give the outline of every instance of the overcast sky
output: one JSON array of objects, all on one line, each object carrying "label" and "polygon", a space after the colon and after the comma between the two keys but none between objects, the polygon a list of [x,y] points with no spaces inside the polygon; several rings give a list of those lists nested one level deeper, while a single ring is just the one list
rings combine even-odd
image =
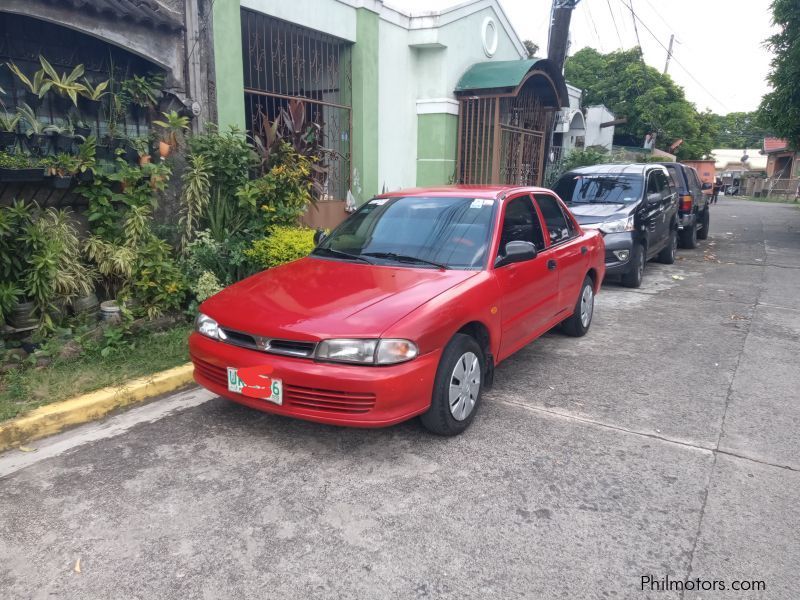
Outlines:
[{"label": "overcast sky", "polygon": [[[670,35],[677,36],[668,73],[686,90],[687,98],[701,110],[708,108],[718,113],[755,110],[766,88],[765,80],[771,55],[763,46],[763,40],[770,34],[771,23],[768,0],[631,0],[634,10],[653,35],[637,21],[645,61],[661,71],[664,67]],[[581,0],[572,17],[570,54],[586,46],[605,52],[635,46],[637,42],[628,0]],[[546,53],[551,0],[499,0],[520,38],[532,40],[540,46],[540,54]],[[410,12],[428,11],[462,3],[464,0],[386,0],[386,4]]]}]

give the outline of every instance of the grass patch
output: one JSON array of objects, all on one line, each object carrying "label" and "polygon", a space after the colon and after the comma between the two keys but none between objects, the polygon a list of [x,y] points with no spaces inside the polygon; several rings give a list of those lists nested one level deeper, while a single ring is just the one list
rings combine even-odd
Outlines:
[{"label": "grass patch", "polygon": [[40,406],[113,385],[119,385],[132,378],[156,373],[188,362],[188,337],[192,327],[186,324],[161,332],[143,333],[104,352],[99,345],[88,347],[80,357],[72,359],[54,359],[53,363],[43,368],[21,367],[0,375],[0,421],[9,419]]},{"label": "grass patch", "polygon": [[792,198],[787,198],[783,196],[762,197],[744,196],[722,196],[727,199],[744,200],[766,203],[774,203],[800,206],[797,202],[794,202]]}]

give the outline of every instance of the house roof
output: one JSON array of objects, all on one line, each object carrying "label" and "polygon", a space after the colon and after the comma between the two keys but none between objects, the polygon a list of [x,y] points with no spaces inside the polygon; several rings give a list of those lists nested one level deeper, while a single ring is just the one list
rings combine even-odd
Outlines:
[{"label": "house roof", "polygon": [[182,19],[179,14],[163,5],[156,0],[46,0],[52,3],[60,4],[67,3],[78,9],[103,15],[115,19],[121,19],[155,27],[163,27],[173,30],[183,29]]},{"label": "house roof", "polygon": [[568,92],[565,80],[552,61],[534,58],[525,60],[495,61],[488,61],[473,64],[462,76],[456,86],[456,93],[464,93],[492,89],[509,90],[517,88],[523,81],[529,72],[536,70],[542,71],[551,78],[555,85],[561,106],[569,106]]},{"label": "house roof", "polygon": [[763,152],[768,154],[769,153],[783,150],[787,149],[788,145],[787,140],[779,138],[773,137],[765,137],[763,141]]}]

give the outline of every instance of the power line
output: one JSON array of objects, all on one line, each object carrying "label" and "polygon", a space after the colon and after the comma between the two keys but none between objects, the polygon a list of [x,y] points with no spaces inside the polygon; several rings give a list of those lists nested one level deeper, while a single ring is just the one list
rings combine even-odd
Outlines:
[{"label": "power line", "polygon": [[[725,104],[717,98],[679,61],[673,56],[672,60],[685,71],[684,72],[708,94],[708,96],[714,100],[726,110],[729,110]],[[634,18],[634,22],[638,20],[645,29],[653,38],[665,51],[669,52],[667,45],[663,44],[642,19],[637,15],[631,5],[630,9]],[[624,0],[619,1],[624,4]]]},{"label": "power line", "polygon": [[619,47],[621,51],[623,48],[623,44],[622,39],[616,20],[610,1],[611,0],[606,0],[612,19],[613,24],[619,41]]},{"label": "power line", "polygon": [[604,52],[604,48],[597,27],[596,23],[592,16],[590,6],[591,2],[585,2],[586,9],[586,13],[583,15],[590,20],[595,32],[598,43],[600,47],[601,52]]},{"label": "power line", "polygon": [[634,10],[632,4],[632,0],[628,0],[628,7],[630,10],[631,14],[638,47],[640,48],[640,52],[643,59],[643,50],[639,35],[637,24],[637,18]]}]

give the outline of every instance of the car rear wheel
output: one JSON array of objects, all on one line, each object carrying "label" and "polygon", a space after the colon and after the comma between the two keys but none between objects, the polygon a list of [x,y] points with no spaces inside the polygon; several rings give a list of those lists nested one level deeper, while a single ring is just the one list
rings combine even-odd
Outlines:
[{"label": "car rear wheel", "polygon": [[632,288],[637,288],[641,286],[646,260],[643,246],[640,244],[636,244],[633,249],[630,261],[629,270],[622,277],[622,284],[627,287]]},{"label": "car rear wheel", "polygon": [[680,239],[681,247],[688,249],[692,249],[696,248],[699,233],[696,220],[691,226],[682,230]]},{"label": "car rear wheel", "polygon": [[431,405],[428,411],[420,417],[424,427],[433,433],[445,436],[451,436],[459,434],[469,426],[475,415],[480,401],[483,384],[483,372],[485,363],[484,354],[480,346],[474,338],[463,334],[456,334],[446,346],[441,358],[435,379]]},{"label": "car rear wheel", "polygon": [[593,282],[590,277],[586,277],[583,282],[579,296],[572,316],[563,322],[563,331],[568,335],[575,337],[580,337],[586,334],[590,327],[593,315],[595,298]]},{"label": "car rear wheel", "polygon": [[671,229],[670,236],[667,245],[662,249],[658,256],[659,263],[667,264],[673,264],[676,259],[677,248],[678,244],[677,237],[677,230]]},{"label": "car rear wheel", "polygon": [[710,222],[710,216],[708,207],[707,206],[703,213],[703,216],[701,221],[702,227],[697,233],[697,239],[702,240],[706,240],[708,237]]}]

